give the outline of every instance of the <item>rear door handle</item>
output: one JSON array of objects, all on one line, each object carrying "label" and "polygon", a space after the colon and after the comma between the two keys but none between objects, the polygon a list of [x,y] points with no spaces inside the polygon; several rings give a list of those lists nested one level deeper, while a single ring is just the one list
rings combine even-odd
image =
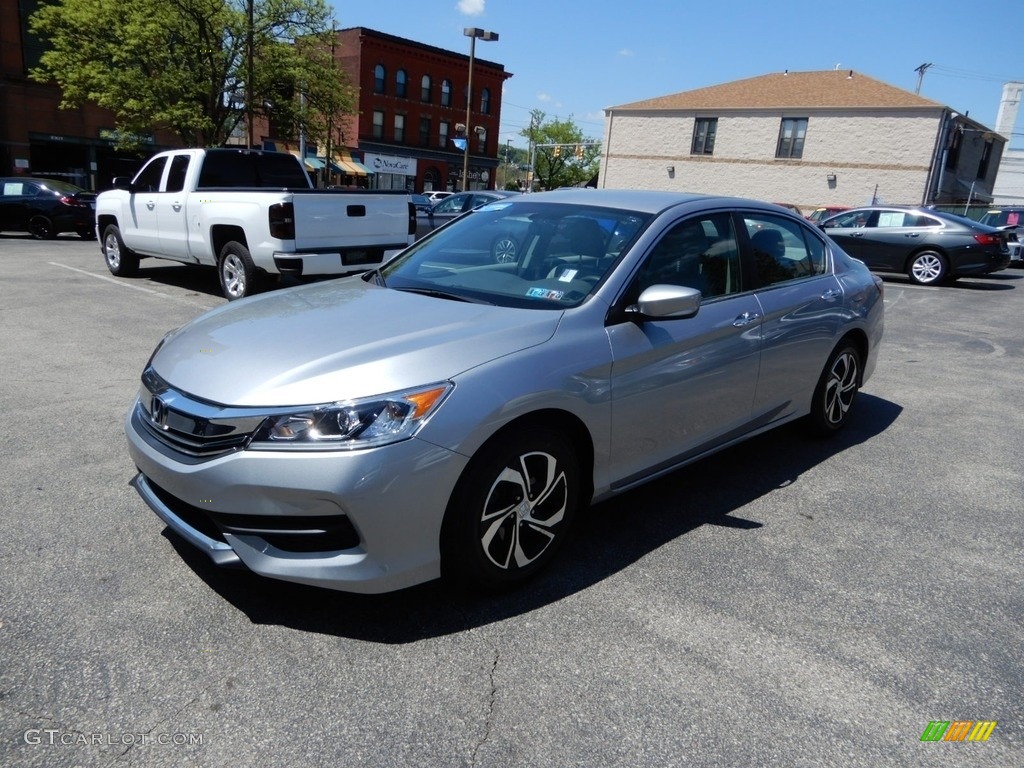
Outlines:
[{"label": "rear door handle", "polygon": [[826,301],[833,301],[841,296],[842,292],[836,289],[829,289],[822,294],[821,298]]},{"label": "rear door handle", "polygon": [[905,237],[914,238],[915,238],[919,237],[919,233],[914,232],[916,233],[905,233]]},{"label": "rear door handle", "polygon": [[757,313],[751,312],[744,312],[733,321],[733,325],[737,327],[743,327],[759,320],[761,316]]}]

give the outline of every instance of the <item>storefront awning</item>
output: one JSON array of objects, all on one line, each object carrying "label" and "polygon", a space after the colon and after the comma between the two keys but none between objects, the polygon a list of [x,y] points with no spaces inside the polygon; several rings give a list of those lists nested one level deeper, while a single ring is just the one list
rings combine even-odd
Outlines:
[{"label": "storefront awning", "polygon": [[336,161],[350,169],[350,173],[357,176],[365,176],[372,175],[373,171],[352,158],[351,153],[346,149],[342,149],[336,157]]}]

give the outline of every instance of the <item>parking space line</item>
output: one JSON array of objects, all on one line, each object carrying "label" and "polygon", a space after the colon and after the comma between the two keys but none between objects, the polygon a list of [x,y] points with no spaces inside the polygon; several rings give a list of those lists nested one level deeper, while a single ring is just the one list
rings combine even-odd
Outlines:
[{"label": "parking space line", "polygon": [[211,308],[198,302],[164,293],[151,289],[130,284],[114,278],[103,275],[98,275],[94,273],[67,265],[55,262],[48,262],[48,264],[59,267],[101,280],[111,283],[120,287],[127,288],[186,304],[206,310]]}]

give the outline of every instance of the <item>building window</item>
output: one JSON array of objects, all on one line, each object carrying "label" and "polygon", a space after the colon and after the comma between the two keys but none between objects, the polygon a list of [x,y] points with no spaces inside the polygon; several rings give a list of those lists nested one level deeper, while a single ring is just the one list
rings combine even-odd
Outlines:
[{"label": "building window", "polygon": [[400,114],[395,116],[394,121],[394,130],[393,141],[397,143],[403,143],[405,140],[404,131],[405,133],[405,116]]},{"label": "building window", "polygon": [[441,89],[441,105],[447,107],[451,107],[451,87],[452,89],[451,81],[446,79],[442,82]]},{"label": "building window", "polygon": [[784,118],[781,123],[776,155],[777,158],[801,158],[803,150],[808,121],[808,118]]},{"label": "building window", "polygon": [[695,121],[693,138],[692,143],[691,154],[698,155],[704,154],[709,155],[713,154],[715,141],[717,130],[717,118],[697,118]]},{"label": "building window", "polygon": [[384,124],[385,116],[383,111],[373,111],[373,123],[372,132],[373,138],[379,140],[384,138]]},{"label": "building window", "polygon": [[490,103],[491,99],[490,90],[484,87],[481,92],[480,110],[482,114],[490,114]]},{"label": "building window", "polygon": [[429,75],[424,75],[421,80],[421,102],[426,103],[431,103],[432,99],[432,82]]},{"label": "building window", "polygon": [[441,148],[448,148],[448,140],[450,125],[448,122],[441,122],[439,125],[439,137],[438,146]]},{"label": "building window", "polygon": [[983,179],[987,176],[993,147],[993,141],[986,141],[982,154],[977,174],[977,179]]},{"label": "building window", "polygon": [[420,146],[425,147],[429,146],[431,127],[431,121],[430,117],[421,117],[419,127],[419,142]]},{"label": "building window", "polygon": [[396,95],[404,99],[407,95],[407,72],[401,69],[396,72]]},{"label": "building window", "polygon": [[378,64],[374,69],[374,94],[386,94],[386,71],[383,65]]}]

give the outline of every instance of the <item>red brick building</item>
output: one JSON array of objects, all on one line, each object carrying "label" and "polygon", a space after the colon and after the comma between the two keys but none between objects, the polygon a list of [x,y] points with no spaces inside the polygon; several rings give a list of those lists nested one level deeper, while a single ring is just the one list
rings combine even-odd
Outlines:
[{"label": "red brick building", "polygon": [[[351,28],[337,32],[336,58],[358,90],[357,114],[348,118],[333,132],[331,156],[335,164],[332,183],[415,191],[461,189],[464,154],[452,140],[465,136],[469,56],[364,28]],[[140,157],[113,150],[114,114],[89,104],[72,110],[59,109],[61,94],[57,85],[37,83],[28,77],[29,70],[37,65],[43,48],[28,31],[28,19],[41,0],[15,0],[0,3],[0,175],[36,175],[63,179],[92,190],[109,188],[112,176],[131,174],[140,166]],[[493,188],[498,161],[502,83],[510,76],[502,65],[474,56],[473,86],[468,147],[470,189]],[[298,150],[298,137],[270,136],[265,124],[256,123],[255,136],[266,146]],[[145,155],[181,144],[172,132],[156,130],[147,139]],[[322,170],[324,164],[313,159],[306,163],[311,171]]]},{"label": "red brick building", "polygon": [[[29,70],[37,65],[43,48],[28,31],[28,19],[40,4],[40,0],[4,0],[0,5],[0,176],[31,175],[62,179],[91,190],[107,188],[113,176],[131,172],[138,167],[139,157],[113,150],[115,120],[112,113],[91,105],[69,110],[59,108],[61,92],[56,85],[36,82],[28,77]],[[146,139],[150,152],[180,144],[176,136],[167,132],[157,131]]]},{"label": "red brick building", "polygon": [[[349,151],[373,177],[370,186],[375,188],[406,189],[414,192],[462,189],[463,153],[452,140],[464,136],[470,55],[457,53],[360,27],[338,31],[336,57],[358,90],[358,114],[341,127],[334,140]],[[493,189],[498,162],[502,83],[512,75],[499,64],[473,56],[473,96],[470,108],[468,189]],[[468,49],[472,40],[462,37]],[[485,47],[481,42],[474,50]]]}]

